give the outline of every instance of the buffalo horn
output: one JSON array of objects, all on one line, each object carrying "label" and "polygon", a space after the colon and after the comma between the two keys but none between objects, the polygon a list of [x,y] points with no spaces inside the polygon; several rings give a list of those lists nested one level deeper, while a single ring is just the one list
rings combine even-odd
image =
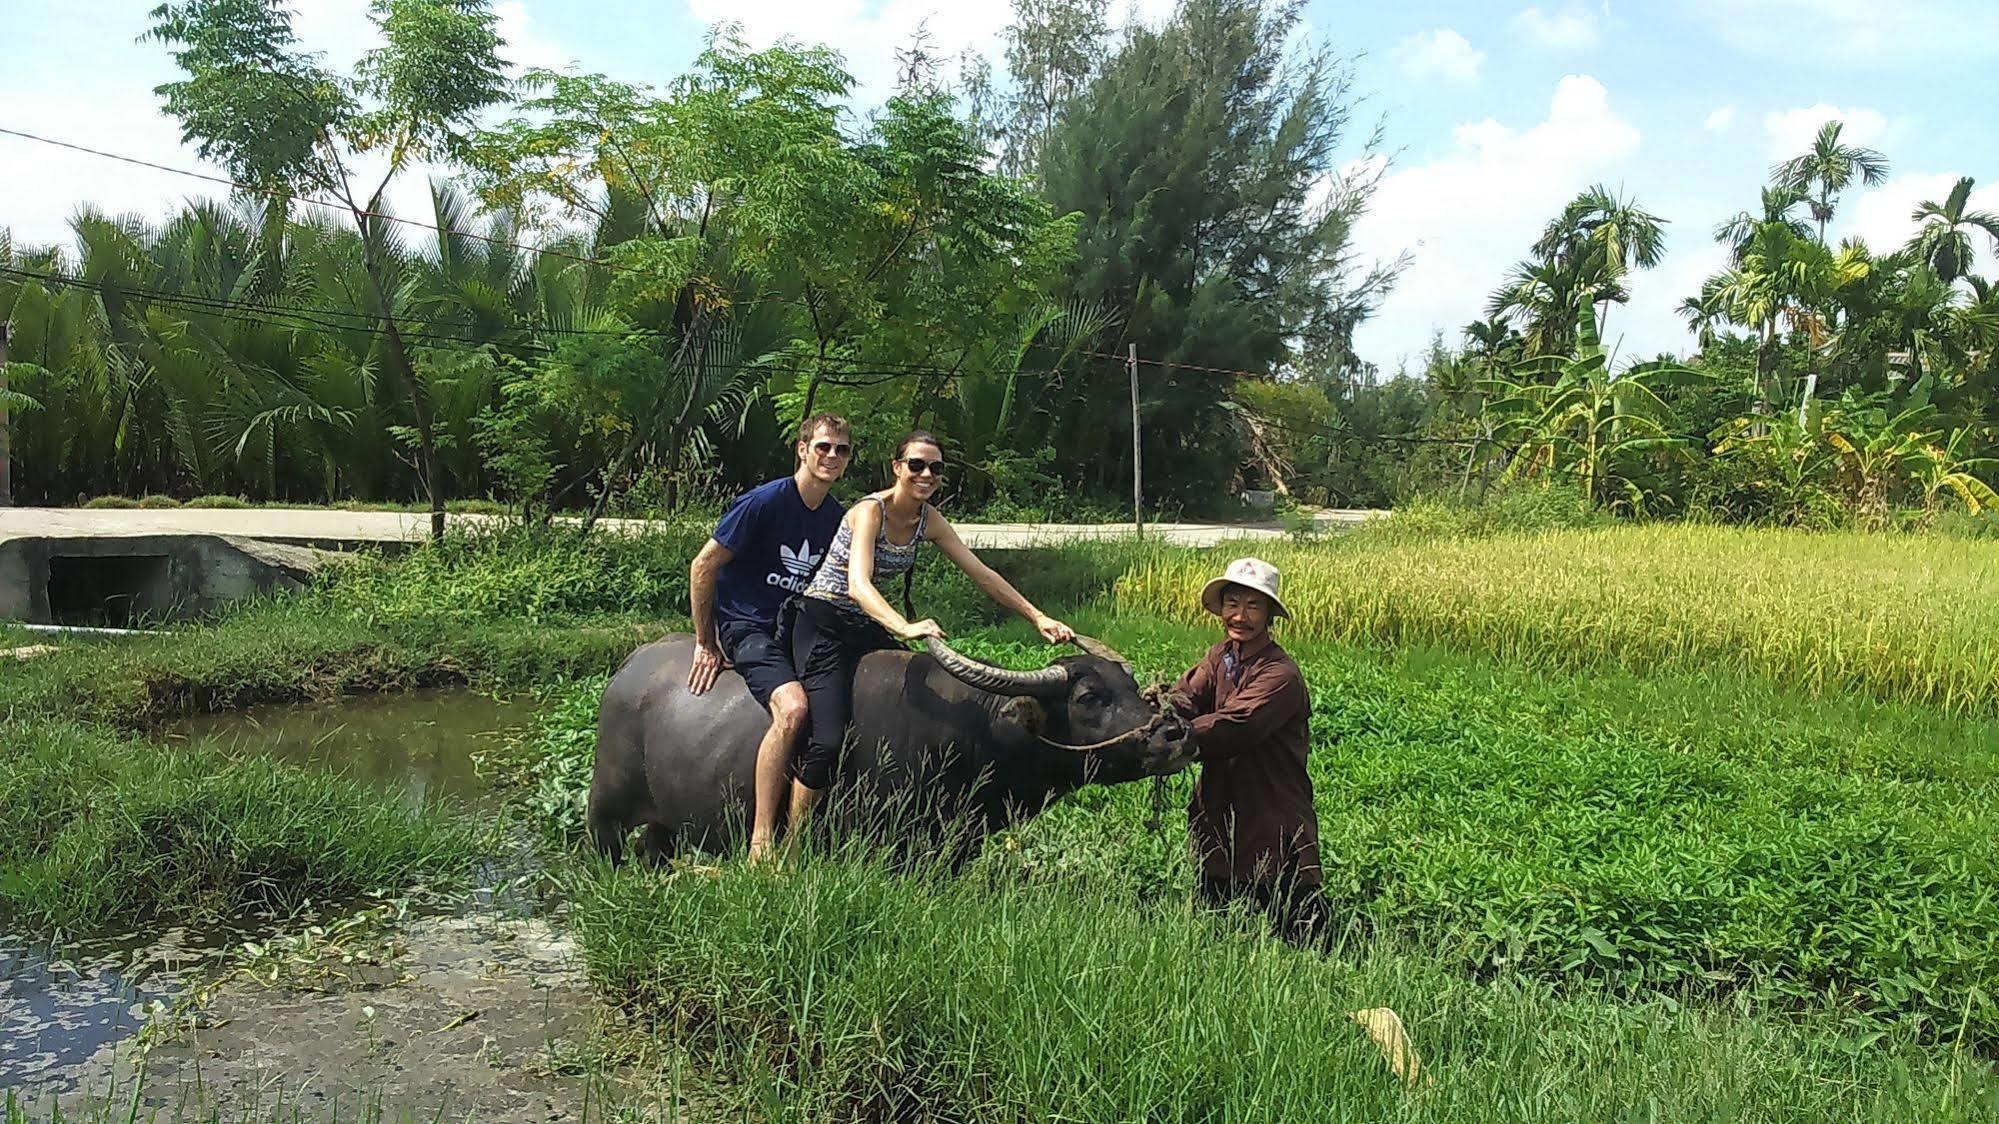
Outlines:
[{"label": "buffalo horn", "polygon": [[954,677],[972,687],[1010,696],[1055,694],[1067,690],[1068,670],[1060,666],[1053,666],[1036,671],[1018,671],[996,667],[960,654],[940,640],[933,637],[926,640],[927,652]]},{"label": "buffalo horn", "polygon": [[1129,660],[1116,650],[1103,642],[1092,637],[1077,634],[1074,639],[1074,644],[1087,655],[1107,660],[1129,669],[1131,665]]}]

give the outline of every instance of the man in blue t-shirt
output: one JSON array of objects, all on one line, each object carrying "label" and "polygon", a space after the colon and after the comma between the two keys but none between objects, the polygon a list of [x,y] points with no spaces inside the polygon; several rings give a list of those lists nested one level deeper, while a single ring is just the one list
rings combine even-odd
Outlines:
[{"label": "man in blue t-shirt", "polygon": [[804,590],[838,531],[845,509],[828,494],[848,465],[851,449],[850,426],[838,415],[819,414],[803,422],[796,445],[797,467],[793,474],[763,484],[737,499],[691,564],[690,598],[697,645],[687,684],[695,696],[710,690],[723,666],[732,666],[773,719],[760,745],[756,763],[756,794],[749,857],[754,864],[770,857],[792,746],[807,722],[807,698],[788,651],[777,641],[779,609],[789,597]]}]

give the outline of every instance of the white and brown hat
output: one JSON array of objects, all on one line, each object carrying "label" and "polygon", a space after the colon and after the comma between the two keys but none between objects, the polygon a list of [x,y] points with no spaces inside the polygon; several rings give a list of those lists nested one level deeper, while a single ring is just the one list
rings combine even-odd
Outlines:
[{"label": "white and brown hat", "polygon": [[1223,590],[1230,585],[1239,585],[1265,595],[1271,601],[1273,618],[1290,616],[1280,597],[1281,575],[1276,567],[1258,558],[1246,557],[1236,559],[1229,564],[1223,575],[1208,582],[1202,590],[1201,603],[1208,612],[1220,615]]}]

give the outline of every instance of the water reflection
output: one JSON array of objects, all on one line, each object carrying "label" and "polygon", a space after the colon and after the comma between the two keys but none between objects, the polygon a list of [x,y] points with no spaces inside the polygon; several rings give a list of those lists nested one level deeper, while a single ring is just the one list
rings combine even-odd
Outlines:
[{"label": "water reflection", "polygon": [[523,726],[532,716],[532,701],[526,697],[498,700],[465,689],[347,697],[323,703],[260,706],[229,713],[196,716],[173,724],[164,733],[169,742],[212,738],[225,752],[266,755],[301,764],[332,769],[374,786],[406,793],[412,806],[440,795],[473,802],[487,797],[488,788],[473,766],[474,753],[499,744],[509,730]]},{"label": "water reflection", "polygon": [[145,1025],[152,1003],[173,1004],[193,975],[214,962],[235,936],[227,930],[195,931],[174,927],[156,938],[132,934],[69,945],[52,945],[0,931],[0,1089],[11,1089],[31,1099],[74,1087],[70,1072],[90,1060],[102,1047],[127,1039]]}]

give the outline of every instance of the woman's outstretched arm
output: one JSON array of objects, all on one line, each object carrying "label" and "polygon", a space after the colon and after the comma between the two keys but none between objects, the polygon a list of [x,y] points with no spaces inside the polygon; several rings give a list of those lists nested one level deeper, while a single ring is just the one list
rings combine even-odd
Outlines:
[{"label": "woman's outstretched arm", "polygon": [[1004,578],[984,563],[962,540],[946,518],[934,509],[926,527],[926,535],[994,601],[1030,622],[1048,643],[1072,642],[1075,634],[1067,625],[1041,612]]}]

